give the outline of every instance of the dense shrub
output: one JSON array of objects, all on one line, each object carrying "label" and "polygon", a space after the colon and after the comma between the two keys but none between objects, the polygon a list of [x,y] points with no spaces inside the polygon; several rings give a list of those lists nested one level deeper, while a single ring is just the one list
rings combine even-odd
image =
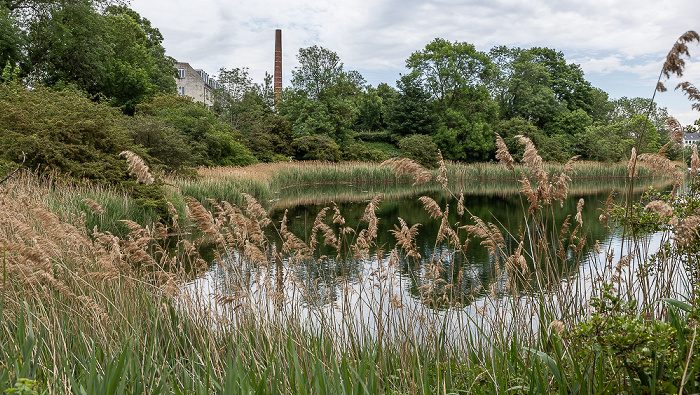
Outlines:
[{"label": "dense shrub", "polygon": [[191,161],[196,165],[248,165],[258,161],[241,142],[242,136],[229,125],[219,119],[201,103],[196,103],[190,98],[174,95],[160,95],[147,102],[136,107],[136,115],[152,116],[162,120],[166,124],[176,130],[190,148],[192,155]]},{"label": "dense shrub", "polygon": [[433,168],[437,167],[438,150],[437,146],[429,135],[414,134],[400,140],[398,144],[399,148],[400,156],[414,160],[427,168]]},{"label": "dense shrub", "polygon": [[356,142],[349,145],[344,149],[344,153],[343,158],[349,161],[369,161],[380,162],[385,160],[389,158],[389,155],[378,149],[372,147],[364,143],[360,142]]},{"label": "dense shrub", "polygon": [[296,152],[296,159],[301,160],[319,160],[335,162],[340,161],[342,156],[340,148],[334,140],[324,135],[312,135],[294,139],[292,145]]}]

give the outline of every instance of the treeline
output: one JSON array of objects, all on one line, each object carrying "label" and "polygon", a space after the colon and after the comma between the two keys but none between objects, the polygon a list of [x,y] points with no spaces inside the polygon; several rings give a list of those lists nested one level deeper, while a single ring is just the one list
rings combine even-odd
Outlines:
[{"label": "treeline", "polygon": [[[446,159],[469,162],[493,160],[495,151],[494,133],[500,134],[516,157],[522,149],[513,137],[522,133],[536,143],[544,160],[565,161],[575,154],[597,162],[625,160],[645,127],[640,152],[655,152],[669,140],[665,125],[666,111],[641,98],[610,101],[606,93],[588,83],[579,65],[567,63],[562,53],[548,48],[492,48],[488,53],[477,51],[472,44],[436,39],[406,59],[407,74],[399,77],[395,88],[386,83],[371,87],[358,72],[346,69],[336,52],[317,46],[299,49],[291,83],[276,103],[269,74],[261,84],[253,81],[246,68],[220,69],[216,104],[210,109],[175,94],[174,60],[165,55],[160,32],[150,22],[117,0],[17,0],[0,2],[0,63],[5,65],[0,78],[0,166],[10,167],[27,156],[27,166],[55,169],[74,176],[115,184],[129,178],[119,152],[127,149],[140,154],[151,166],[178,172],[195,166],[238,165],[285,160],[379,161],[398,155],[413,158],[427,166],[434,166],[438,148]],[[642,116],[651,108],[651,117]]]}]

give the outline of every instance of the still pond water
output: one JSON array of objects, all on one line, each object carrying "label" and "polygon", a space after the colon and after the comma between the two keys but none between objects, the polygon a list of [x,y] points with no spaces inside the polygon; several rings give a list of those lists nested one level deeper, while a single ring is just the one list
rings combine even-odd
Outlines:
[{"label": "still pond water", "polygon": [[[377,298],[376,291],[364,284],[371,275],[375,274],[392,260],[391,252],[397,241],[392,231],[403,219],[409,227],[419,223],[415,244],[420,255],[420,261],[403,259],[388,275],[396,277],[393,283],[404,301],[421,305],[425,298],[423,292],[430,263],[440,266],[441,287],[449,286],[452,299],[466,305],[480,292],[505,292],[504,277],[496,269],[494,260],[478,239],[473,239],[461,253],[456,253],[443,243],[435,243],[441,221],[430,217],[419,197],[429,195],[444,211],[449,205],[449,220],[452,225],[474,225],[469,215],[458,217],[456,195],[464,194],[464,205],[468,212],[488,223],[497,224],[504,234],[507,252],[511,253],[518,247],[518,237],[526,226],[522,209],[529,204],[518,195],[519,184],[515,182],[499,183],[479,183],[449,187],[454,193],[449,193],[434,185],[341,184],[295,187],[280,191],[275,199],[264,203],[277,229],[286,211],[288,229],[302,240],[307,241],[317,215],[324,207],[331,207],[325,222],[330,225],[333,215],[332,207],[336,206],[346,221],[345,226],[355,229],[367,228],[367,224],[360,221],[371,197],[382,195],[376,214],[379,219],[376,244],[380,248],[372,248],[369,260],[337,259],[337,253],[328,246],[318,246],[322,258],[300,265],[288,265],[285,260],[284,277],[304,285],[306,292],[295,292],[287,286],[284,291],[287,297],[305,308],[334,306],[350,286],[352,293],[370,300]],[[617,201],[622,201],[626,186],[623,180],[619,182],[581,181],[573,183],[568,199],[561,204],[555,202],[550,221],[560,227],[569,215],[573,227],[579,199],[583,198],[585,202],[582,212],[583,225],[587,234],[587,244],[583,251],[583,259],[575,259],[571,253],[559,266],[556,281],[577,282],[593,260],[601,260],[601,254],[593,251],[595,243],[615,249],[619,239],[602,225],[598,218],[611,191],[619,191]],[[220,295],[229,291],[224,284],[231,284],[231,265],[241,265],[232,261],[212,265],[210,273],[189,285],[199,293]],[[251,283],[254,276],[255,267],[246,267],[243,273],[234,271]],[[280,248],[282,243],[276,232],[269,232],[270,241],[274,248]],[[668,186],[656,183],[654,187],[663,188]],[[638,190],[640,195],[647,186],[643,186]],[[271,271],[266,274],[274,279]]]}]

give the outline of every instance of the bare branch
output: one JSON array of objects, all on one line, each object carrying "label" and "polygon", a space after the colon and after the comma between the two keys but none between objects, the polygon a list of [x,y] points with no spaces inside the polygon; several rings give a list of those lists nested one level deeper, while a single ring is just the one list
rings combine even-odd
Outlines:
[{"label": "bare branch", "polygon": [[22,152],[23,156],[23,160],[21,164],[13,171],[9,173],[0,180],[0,185],[9,179],[17,172],[22,168],[26,160],[26,155],[24,151]]}]

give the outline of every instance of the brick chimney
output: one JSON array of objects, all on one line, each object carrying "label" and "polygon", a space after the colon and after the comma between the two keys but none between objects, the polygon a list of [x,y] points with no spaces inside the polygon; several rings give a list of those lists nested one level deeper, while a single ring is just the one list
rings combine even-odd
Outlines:
[{"label": "brick chimney", "polygon": [[274,83],[275,103],[279,100],[282,90],[282,33],[281,29],[276,29],[275,34],[275,54],[274,77]]}]

